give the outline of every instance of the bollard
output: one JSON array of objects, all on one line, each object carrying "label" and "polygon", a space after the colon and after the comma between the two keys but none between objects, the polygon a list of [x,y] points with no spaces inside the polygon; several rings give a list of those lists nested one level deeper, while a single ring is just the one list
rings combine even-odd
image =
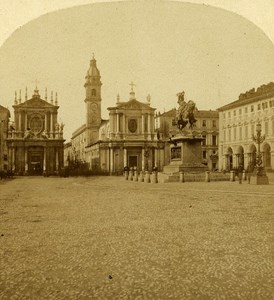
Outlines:
[{"label": "bollard", "polygon": [[138,180],[140,182],[144,182],[144,174],[142,170],[139,175]]},{"label": "bollard", "polygon": [[179,182],[185,182],[184,175],[184,174],[185,173],[181,172],[180,171]]},{"label": "bollard", "polygon": [[150,183],[150,175],[148,171],[145,172],[144,182],[146,183]]},{"label": "bollard", "polygon": [[157,174],[157,172],[153,172],[151,175],[151,183],[158,183]]},{"label": "bollard", "polygon": [[235,181],[235,171],[230,171],[230,181]]},{"label": "bollard", "polygon": [[205,182],[210,182],[210,171],[206,171],[205,174]]},{"label": "bollard", "polygon": [[134,171],[134,174],[133,181],[138,181],[138,172],[136,171]]},{"label": "bollard", "polygon": [[125,179],[128,180],[128,175],[129,177],[128,171],[125,171],[125,175],[124,173],[125,177]]},{"label": "bollard", "polygon": [[132,182],[133,178],[133,171],[130,170],[129,173],[128,180],[131,180]]}]

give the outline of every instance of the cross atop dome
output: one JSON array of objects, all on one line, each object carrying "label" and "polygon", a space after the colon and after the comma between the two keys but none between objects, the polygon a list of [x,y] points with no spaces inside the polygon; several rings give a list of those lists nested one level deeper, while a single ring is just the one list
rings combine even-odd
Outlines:
[{"label": "cross atop dome", "polygon": [[133,87],[136,86],[131,80],[131,83],[129,84],[131,87],[130,96],[130,100],[135,99],[137,99],[135,97],[135,93]]}]

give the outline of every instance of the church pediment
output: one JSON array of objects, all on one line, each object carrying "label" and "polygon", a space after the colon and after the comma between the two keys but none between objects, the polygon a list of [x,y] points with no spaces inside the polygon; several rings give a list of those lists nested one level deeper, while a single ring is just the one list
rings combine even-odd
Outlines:
[{"label": "church pediment", "polygon": [[46,101],[41,99],[42,98],[32,98],[32,99],[25,101],[25,102],[18,105],[17,106],[17,107],[26,108],[34,107],[45,108],[50,108],[55,106],[51,104]]},{"label": "church pediment", "polygon": [[117,108],[121,109],[125,109],[140,110],[144,109],[149,110],[155,110],[152,108],[147,104],[145,104],[134,99],[127,102],[118,104],[117,107]]}]

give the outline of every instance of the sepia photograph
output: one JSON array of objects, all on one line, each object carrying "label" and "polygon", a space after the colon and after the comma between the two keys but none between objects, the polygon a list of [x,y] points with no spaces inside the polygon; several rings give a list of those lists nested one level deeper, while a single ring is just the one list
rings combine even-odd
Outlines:
[{"label": "sepia photograph", "polygon": [[270,0],[190,0],[186,1],[150,0],[146,1],[46,0],[1,0],[0,5],[0,299],[100,299],[244,300],[273,300],[274,146],[274,2]]}]

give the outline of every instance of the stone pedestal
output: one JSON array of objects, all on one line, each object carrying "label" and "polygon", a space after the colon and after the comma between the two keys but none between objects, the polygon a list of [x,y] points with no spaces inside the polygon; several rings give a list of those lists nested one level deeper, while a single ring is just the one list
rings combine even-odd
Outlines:
[{"label": "stone pedestal", "polygon": [[181,133],[171,139],[171,144],[170,148],[171,160],[170,164],[164,167],[162,172],[159,177],[159,181],[164,182],[168,182],[181,181],[180,176],[180,172],[187,173],[204,173],[207,169],[207,167],[201,163],[202,159],[202,150],[201,143],[204,138],[200,137],[193,136],[190,134],[183,136]]}]

